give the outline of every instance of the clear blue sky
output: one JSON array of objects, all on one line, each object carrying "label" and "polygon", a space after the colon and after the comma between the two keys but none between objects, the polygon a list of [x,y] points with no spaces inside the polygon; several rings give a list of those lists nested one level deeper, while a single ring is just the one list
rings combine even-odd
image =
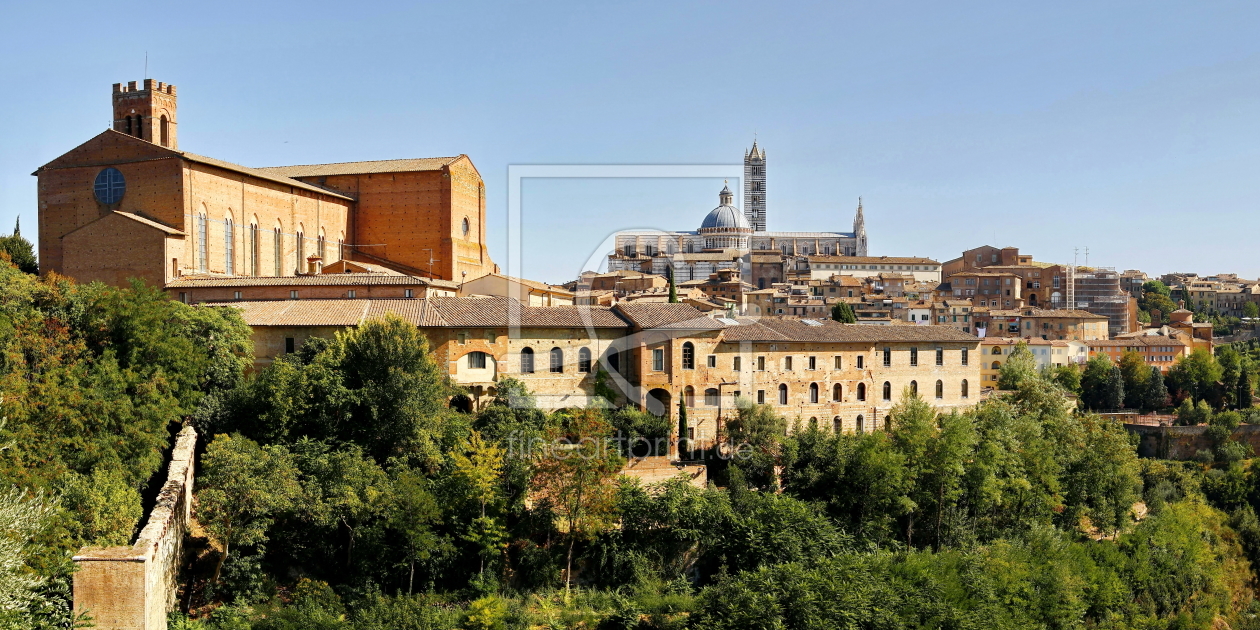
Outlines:
[{"label": "clear blue sky", "polygon": [[[769,154],[770,229],[848,230],[857,196],[864,196],[872,253],[952,258],[963,249],[987,243],[1016,246],[1044,261],[1070,261],[1074,245],[1091,248],[1090,263],[1161,273],[1176,270],[1260,276],[1255,248],[1260,197],[1260,7],[1253,3],[1009,3],[747,3],[259,3],[9,3],[0,31],[4,140],[0,145],[0,232],[6,233],[20,212],[27,235],[35,236],[36,168],[107,127],[111,83],[142,79],[147,50],[150,77],[180,86],[180,148],[253,166],[469,154],[487,181],[492,255],[504,259],[507,164],[738,163],[755,130]],[[594,181],[527,181],[523,201],[526,275],[551,282],[572,278],[608,232],[627,227],[694,229],[716,201],[719,180]]]}]

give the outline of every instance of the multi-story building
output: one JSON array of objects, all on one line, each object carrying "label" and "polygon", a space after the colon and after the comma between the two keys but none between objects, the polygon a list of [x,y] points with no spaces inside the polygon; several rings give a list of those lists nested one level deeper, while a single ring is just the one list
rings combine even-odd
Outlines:
[{"label": "multi-story building", "polygon": [[892,257],[812,255],[806,258],[809,277],[816,280],[826,280],[835,275],[863,278],[878,278],[881,274],[896,273],[913,277],[914,281],[929,282],[941,282],[941,264],[931,259],[918,257]]},{"label": "multi-story building", "polygon": [[468,156],[260,168],[247,167],[181,150],[177,142],[177,87],[149,80],[113,85],[113,127],[37,169],[41,270],[123,286],[134,277],[159,287],[186,276],[242,277],[295,276],[307,273],[310,263],[352,260],[379,265],[410,275],[458,282],[496,271],[485,245],[485,186]]},{"label": "multi-story building", "polygon": [[1021,309],[1009,310],[989,310],[990,324],[986,330],[985,337],[1035,337],[1048,340],[1079,340],[1084,341],[1109,338],[1107,317],[1080,310],[1063,309],[1059,310],[1047,310],[1030,307]]},{"label": "multi-story building", "polygon": [[1039,371],[1048,367],[1057,367],[1083,364],[1090,354],[1089,342],[1073,340],[1048,340],[1037,338],[998,337],[986,337],[981,340],[980,350],[982,387],[996,388],[1001,366],[1020,343],[1026,344],[1035,361],[1035,366]]},{"label": "multi-story building", "polygon": [[487,402],[504,376],[524,381],[545,409],[593,404],[599,378],[618,394],[615,403],[635,405],[657,414],[674,417],[679,399],[688,407],[689,437],[701,446],[714,443],[739,397],[770,406],[799,426],[814,424],[837,431],[867,431],[885,428],[890,410],[910,390],[942,410],[968,406],[980,400],[978,338],[944,326],[865,326],[841,324],[825,319],[766,318],[754,319],[709,318],[687,304],[621,303],[613,307],[530,307],[504,298],[432,298],[423,300],[300,300],[232,303],[252,328],[260,365],[297,350],[308,337],[327,337],[372,318],[392,314],[414,323],[429,340],[440,366],[467,392],[473,409]]},{"label": "multi-story building", "polygon": [[1108,356],[1113,362],[1118,362],[1125,352],[1130,351],[1139,354],[1148,366],[1155,367],[1166,373],[1180,357],[1189,355],[1192,349],[1183,336],[1166,334],[1162,335],[1134,335],[1108,340],[1088,340],[1090,356],[1101,354]]},{"label": "multi-story building", "polygon": [[167,292],[180,301],[189,304],[212,302],[304,299],[416,299],[428,297],[454,297],[458,286],[453,282],[394,273],[325,273],[292,276],[256,277],[184,277],[173,280],[166,285]]}]

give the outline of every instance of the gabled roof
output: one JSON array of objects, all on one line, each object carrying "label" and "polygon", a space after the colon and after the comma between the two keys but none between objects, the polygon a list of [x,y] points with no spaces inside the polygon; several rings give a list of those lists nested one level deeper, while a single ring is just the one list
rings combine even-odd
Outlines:
[{"label": "gabled roof", "polygon": [[254,277],[244,276],[225,277],[203,276],[184,276],[167,284],[167,288],[220,288],[276,286],[432,286],[453,289],[457,286],[454,282],[412,276],[362,273],[340,273],[311,275]]},{"label": "gabled roof", "polygon": [[240,309],[247,324],[251,326],[322,326],[337,327],[356,326],[365,321],[392,313],[419,327],[449,327],[462,328],[518,326],[528,328],[625,328],[628,324],[607,307],[593,306],[567,306],[537,307],[523,306],[513,299],[489,298],[364,299],[288,300],[224,302],[207,305],[217,307],[234,307]]},{"label": "gabled roof", "polygon": [[[218,159],[161,146],[111,129],[105,131],[37,169],[34,175],[38,175],[41,171],[63,168],[76,168],[84,166],[103,166],[111,164],[121,164],[166,157],[178,157],[189,161],[221,168],[287,186],[291,186],[341,199],[353,201],[353,198],[332,190],[258,169],[248,167]],[[123,143],[140,143],[135,145],[148,150],[150,157],[138,159],[134,158],[126,158],[91,163],[58,164],[64,157],[94,142],[104,141]]]},{"label": "gabled roof", "polygon": [[321,177],[343,175],[430,171],[440,170],[464,156],[365,161],[321,164],[263,167],[256,169],[276,175],[289,178],[308,177]]},{"label": "gabled roof", "polygon": [[75,229],[65,235],[68,236],[82,230],[91,228],[101,221],[112,220],[120,218],[137,223],[145,227],[158,230],[172,236],[184,237],[186,234],[179,230],[158,222],[132,213],[117,211],[113,211],[103,215],[91,222]]},{"label": "gabled roof", "polygon": [[840,342],[870,343],[889,342],[978,342],[979,338],[955,328],[944,326],[875,326],[859,324],[844,324],[828,319],[803,319],[767,317],[756,320],[738,319],[739,325],[727,326],[722,331],[722,340],[731,342],[744,341]]},{"label": "gabled roof", "polygon": [[869,263],[900,264],[916,264],[939,265],[939,262],[928,258],[914,257],[891,257],[887,256],[873,257],[822,255],[807,255],[809,262],[846,263],[862,264]]},{"label": "gabled roof", "polygon": [[679,303],[655,303],[638,301],[621,303],[614,307],[620,314],[637,327],[645,330],[662,328],[675,329],[711,330],[723,327],[717,321],[704,315],[701,311],[687,304]]}]

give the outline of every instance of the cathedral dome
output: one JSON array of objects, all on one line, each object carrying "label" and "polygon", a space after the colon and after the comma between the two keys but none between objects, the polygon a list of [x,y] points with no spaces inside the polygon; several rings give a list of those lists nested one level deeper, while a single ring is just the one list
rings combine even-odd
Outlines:
[{"label": "cathedral dome", "polygon": [[751,229],[751,225],[740,210],[732,206],[733,200],[733,193],[725,186],[719,194],[720,205],[712,210],[705,218],[701,226],[700,230],[715,229]]},{"label": "cathedral dome", "polygon": [[701,229],[752,229],[746,218],[741,211],[728,205],[723,205],[715,208],[706,216],[701,226]]}]

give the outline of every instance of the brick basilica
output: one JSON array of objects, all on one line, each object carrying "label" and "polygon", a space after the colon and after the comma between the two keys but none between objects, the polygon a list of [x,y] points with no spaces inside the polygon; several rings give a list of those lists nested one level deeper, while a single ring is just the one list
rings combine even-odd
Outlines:
[{"label": "brick basilica", "polygon": [[80,282],[101,281],[119,286],[133,276],[160,287],[197,278],[304,277],[340,260],[344,267],[437,280],[446,286],[497,271],[486,248],[485,185],[469,156],[445,157],[252,168],[184,151],[178,147],[177,87],[147,79],[143,83],[113,84],[113,127],[37,169],[41,268],[73,277]]}]

